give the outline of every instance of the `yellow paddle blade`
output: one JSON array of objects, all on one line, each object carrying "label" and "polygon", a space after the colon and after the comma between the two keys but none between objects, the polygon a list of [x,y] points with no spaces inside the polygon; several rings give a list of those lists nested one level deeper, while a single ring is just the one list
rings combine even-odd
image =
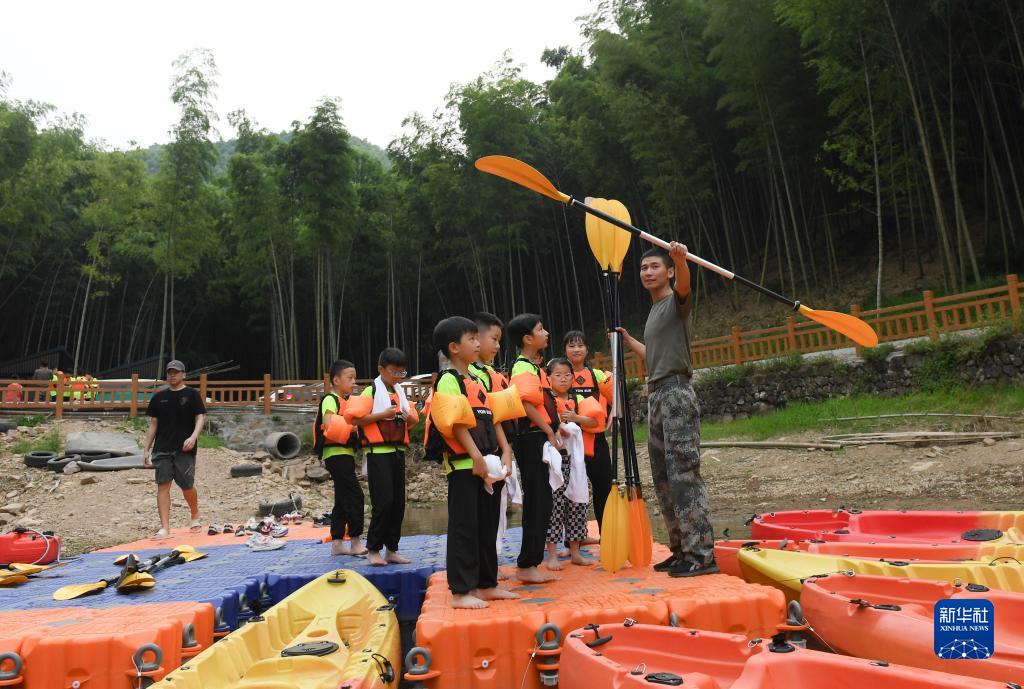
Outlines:
[{"label": "yellow paddle blade", "polygon": [[603,568],[610,573],[622,568],[628,558],[629,544],[629,509],[625,496],[618,485],[613,484],[606,504],[602,522],[601,535],[600,557]]},{"label": "yellow paddle blade", "polygon": [[205,558],[207,555],[207,553],[199,552],[193,550],[189,551],[180,552],[179,555],[185,563]]},{"label": "yellow paddle blade", "polygon": [[45,565],[35,565],[20,563],[11,563],[8,567],[8,571],[0,571],[0,577],[7,577],[17,575],[29,575],[38,573],[44,571],[53,567],[54,565],[47,566]]},{"label": "yellow paddle blade", "polygon": [[[602,270],[606,270],[609,262],[606,249],[604,245],[605,233],[602,228],[606,223],[595,216],[586,213],[585,218],[585,227],[588,243],[595,258]],[[604,199],[599,199],[591,197],[585,197],[585,203],[589,206],[595,207]]]},{"label": "yellow paddle blade", "polygon": [[802,304],[798,310],[805,316],[845,336],[859,345],[870,348],[878,345],[878,337],[874,330],[865,322],[853,316],[839,312],[819,310],[815,310]]},{"label": "yellow paddle blade", "polygon": [[[630,232],[605,222],[610,231],[613,245],[611,252],[611,263],[610,267],[613,272],[620,272],[625,257],[628,252],[632,236]],[[622,203],[616,200],[605,201],[606,206],[599,209],[626,223],[631,225],[631,219],[628,211]]]},{"label": "yellow paddle blade", "polygon": [[91,593],[102,591],[108,587],[109,582],[105,580],[83,584],[75,584],[64,586],[55,591],[53,595],[53,599],[59,601],[71,600]]},{"label": "yellow paddle blade", "polygon": [[0,587],[7,586],[11,586],[27,582],[29,580],[28,576],[16,573],[11,575],[0,578]]},{"label": "yellow paddle blade", "polygon": [[155,579],[149,573],[143,572],[132,572],[127,574],[117,583],[116,590],[121,592],[153,588],[155,584]]},{"label": "yellow paddle blade", "polygon": [[652,559],[652,542],[649,519],[647,517],[646,506],[644,501],[637,492],[636,488],[631,488],[634,497],[628,501],[630,517],[629,560],[633,567],[643,568],[649,565]]},{"label": "yellow paddle blade", "polygon": [[568,204],[571,200],[570,196],[557,190],[551,182],[539,172],[528,164],[511,157],[499,155],[481,157],[475,163],[476,168],[484,172],[498,176],[564,204]]},{"label": "yellow paddle blade", "polygon": [[[591,214],[587,214],[585,220],[587,239],[593,253],[602,270],[620,272],[622,263],[630,245],[631,234]],[[630,219],[628,211],[620,201],[588,197],[585,201],[587,205],[597,210],[629,223]]]},{"label": "yellow paddle blade", "polygon": [[129,556],[133,556],[135,553],[127,553],[119,556],[115,558],[112,564],[117,565],[123,565],[126,561]]}]

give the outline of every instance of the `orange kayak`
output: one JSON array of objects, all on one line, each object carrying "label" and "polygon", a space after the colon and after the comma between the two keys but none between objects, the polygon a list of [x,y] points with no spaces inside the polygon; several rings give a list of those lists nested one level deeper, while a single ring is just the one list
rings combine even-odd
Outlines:
[{"label": "orange kayak", "polygon": [[863,689],[867,687],[882,689],[1006,689],[1006,683],[981,680],[965,681],[963,676],[798,648],[781,640],[752,640],[740,635],[643,624],[613,624],[576,630],[566,637],[559,664],[559,688],[564,689],[622,689],[633,687],[649,689],[662,685],[699,689]]},{"label": "orange kayak", "polygon": [[742,577],[738,562],[738,551],[744,547],[755,547],[767,550],[784,550],[865,559],[883,560],[895,562],[985,561],[997,558],[1013,558],[1024,561],[1024,545],[1012,543],[928,543],[869,542],[773,539],[735,539],[716,541],[714,548],[716,561],[722,573]]},{"label": "orange kayak", "polygon": [[840,508],[836,510],[810,510],[775,512],[753,515],[750,520],[752,539],[791,539],[802,540],[940,543],[1024,542],[1024,511],[948,511],[864,510]]},{"label": "orange kayak", "polygon": [[[891,662],[1007,683],[1024,682],[1024,594],[996,590],[973,584],[955,586],[946,582],[867,575],[833,575],[805,581],[800,598],[805,618],[820,638],[836,651],[863,657],[883,657]],[[988,658],[947,660],[937,657],[933,648],[934,628],[933,612],[936,602],[942,599],[982,599],[992,601],[994,608],[995,650]]]}]

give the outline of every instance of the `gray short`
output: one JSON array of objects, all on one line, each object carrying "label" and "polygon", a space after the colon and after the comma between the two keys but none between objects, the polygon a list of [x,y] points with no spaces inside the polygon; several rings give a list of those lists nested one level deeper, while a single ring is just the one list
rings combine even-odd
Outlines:
[{"label": "gray short", "polygon": [[196,458],[195,454],[182,452],[155,452],[152,456],[152,462],[154,466],[156,483],[160,485],[169,483],[173,480],[182,490],[192,489],[194,485]]}]

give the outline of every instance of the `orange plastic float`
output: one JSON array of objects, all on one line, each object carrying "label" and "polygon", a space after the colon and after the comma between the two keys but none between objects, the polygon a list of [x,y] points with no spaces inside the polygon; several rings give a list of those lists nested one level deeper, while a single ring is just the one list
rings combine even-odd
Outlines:
[{"label": "orange plastic float", "polygon": [[[484,610],[452,610],[445,572],[432,575],[421,614],[416,627],[416,647],[406,657],[406,680],[418,682],[428,689],[499,689],[542,686],[542,673],[549,681],[558,668],[563,632],[593,623],[614,623],[630,618],[652,625],[678,624],[754,636],[772,635],[784,620],[784,595],[774,588],[747,584],[737,578],[719,574],[688,578],[673,578],[650,569],[626,569],[611,573],[596,568],[566,565],[558,581],[537,585],[509,585],[521,598],[517,600],[494,601]],[[668,556],[664,546],[655,545],[655,560]]]},{"label": "orange plastic float", "polygon": [[165,604],[144,604],[104,609],[68,608],[0,612],[0,687],[15,686],[21,689],[54,689],[70,687],[114,689],[130,689],[159,679],[213,644],[214,608],[208,603],[169,603]]},{"label": "orange plastic float", "polygon": [[716,541],[714,548],[715,557],[721,572],[735,576],[742,576],[738,561],[738,551],[744,547],[756,547],[766,550],[783,550],[876,560],[933,562],[958,560],[983,561],[1004,557],[1024,560],[1024,545],[1013,543],[936,543],[862,542],[773,539],[750,540],[735,539]]},{"label": "orange plastic float", "polygon": [[[805,581],[801,597],[804,616],[817,635],[836,651],[861,657],[880,658],[896,663],[1009,683],[1024,683],[1024,594],[1000,591],[973,584],[958,586],[936,581],[864,575],[831,575]],[[943,659],[936,656],[933,646],[935,602],[942,599],[986,599],[994,604],[995,647],[992,656],[982,659]]]},{"label": "orange plastic float", "polygon": [[1024,511],[913,511],[840,509],[836,510],[809,510],[774,512],[751,516],[751,535],[755,539],[815,539],[829,541],[947,543],[1024,542]]},{"label": "orange plastic float", "polygon": [[782,638],[750,640],[740,635],[638,624],[627,625],[619,623],[578,629],[570,633],[563,647],[558,679],[560,689],[623,689],[630,687],[680,686],[693,689],[963,689],[1006,689],[1007,684],[976,679],[967,681],[961,676],[892,664],[883,661],[855,658],[794,647]]}]

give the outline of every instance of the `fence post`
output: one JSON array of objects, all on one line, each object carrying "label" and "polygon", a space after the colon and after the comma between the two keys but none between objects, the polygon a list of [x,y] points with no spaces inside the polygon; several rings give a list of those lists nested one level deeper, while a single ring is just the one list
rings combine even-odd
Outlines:
[{"label": "fence post", "polygon": [[[850,309],[851,315],[857,318],[860,318],[861,309],[859,304],[852,304]],[[861,358],[863,349],[860,345],[855,343],[855,357]],[[829,332],[826,328],[826,339],[830,336]]]},{"label": "fence post", "polygon": [[786,320],[787,336],[787,340],[788,348],[791,354],[798,353],[796,334],[796,324],[795,317],[791,316],[787,316]]},{"label": "fence post", "polygon": [[200,395],[205,407],[207,399],[208,384],[208,377],[206,373],[202,373],[199,380],[200,384]]},{"label": "fence post", "polygon": [[1011,309],[1011,314],[1013,318],[1020,318],[1021,306],[1019,279],[1016,274],[1011,274],[1007,276],[1007,281],[1009,293],[1009,298]]},{"label": "fence post", "polygon": [[743,362],[741,343],[741,336],[742,332],[740,326],[733,326],[731,330],[732,340],[733,362],[736,366]]},{"label": "fence post", "polygon": [[271,375],[267,372],[263,377],[263,412],[265,416],[269,416],[271,413],[271,401],[270,397],[271,393]]},{"label": "fence post", "polygon": [[130,404],[130,418],[134,418],[137,416],[138,408],[138,387],[139,377],[138,373],[133,373],[131,379]]},{"label": "fence post", "polygon": [[58,420],[62,419],[63,413],[64,375],[57,375],[57,385],[55,401],[55,418]]},{"label": "fence post", "polygon": [[923,291],[923,298],[926,316],[926,319],[929,336],[933,342],[939,342],[940,337],[938,333],[933,299],[935,294],[930,290]]}]

